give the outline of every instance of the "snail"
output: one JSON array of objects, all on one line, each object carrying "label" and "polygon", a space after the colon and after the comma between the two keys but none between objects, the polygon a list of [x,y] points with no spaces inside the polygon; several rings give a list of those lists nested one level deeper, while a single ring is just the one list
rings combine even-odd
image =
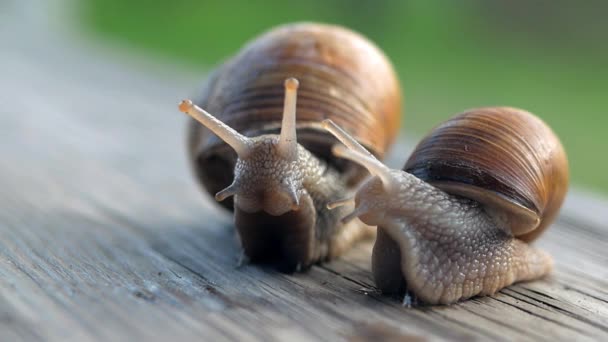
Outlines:
[{"label": "snail", "polygon": [[553,263],[550,255],[530,245],[554,220],[564,199],[568,184],[568,163],[561,143],[549,127],[533,114],[519,109],[504,107],[490,107],[470,110],[456,116],[433,129],[417,146],[402,170],[391,170],[357,145],[353,138],[331,121],[325,121],[323,125],[349,148],[339,144],[333,148],[334,154],[360,164],[373,175],[359,187],[354,196],[329,204],[332,208],[355,202],[355,209],[343,221],[358,217],[366,224],[378,226],[377,236],[372,253],[372,272],[377,286],[383,293],[406,294],[405,299],[415,298],[428,304],[448,304],[475,296],[489,295],[515,282],[537,279],[550,273]]},{"label": "snail", "polygon": [[341,223],[342,210],[334,212],[327,209],[327,204],[351,193],[367,172],[356,164],[334,157],[330,148],[337,141],[321,127],[320,120],[330,118],[348,129],[359,143],[365,146],[378,158],[382,159],[397,134],[401,113],[400,87],[391,63],[380,50],[363,36],[341,27],[312,23],[295,23],[272,29],[247,44],[242,50],[212,73],[196,103],[185,99],[180,105],[180,110],[192,116],[188,134],[188,153],[195,175],[204,188],[227,208],[233,210],[236,229],[245,257],[252,262],[275,264],[281,271],[290,272],[304,269],[315,263],[334,258],[346,250],[355,242],[373,233],[373,227],[361,228],[362,222]]}]

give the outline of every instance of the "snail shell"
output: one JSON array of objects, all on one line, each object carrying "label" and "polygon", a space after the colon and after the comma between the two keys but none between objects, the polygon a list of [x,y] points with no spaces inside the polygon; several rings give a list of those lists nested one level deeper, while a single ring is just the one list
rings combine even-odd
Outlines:
[{"label": "snail shell", "polygon": [[[296,256],[293,265],[298,268],[339,254],[361,233],[352,233],[340,243],[328,242],[340,240],[340,235],[345,235],[338,218],[325,219],[335,213],[323,213],[327,210],[325,203],[349,191],[364,177],[365,171],[356,165],[334,157],[330,148],[336,140],[322,128],[318,122],[329,117],[338,123],[376,156],[382,159],[397,134],[401,113],[401,100],[399,84],[391,64],[378,48],[362,36],[342,27],[312,23],[295,23],[274,28],[251,41],[239,52],[214,71],[195,102],[201,107],[214,114],[217,119],[246,137],[256,137],[278,134],[281,129],[284,98],[283,82],[289,77],[299,80],[295,125],[297,132],[297,142],[328,168],[341,174],[338,189],[306,189],[312,194],[317,220],[315,230],[318,241],[312,244],[330,245],[318,249],[314,256]],[[207,128],[192,119],[188,134],[188,150],[192,167],[203,188],[212,195],[233,183],[237,154]],[[293,211],[284,215],[240,213],[236,210],[235,217],[238,232],[246,254],[253,262],[260,250],[276,249],[270,240],[277,240],[276,235],[289,230],[284,226],[293,226],[303,229],[298,221],[302,218]],[[222,203],[227,209],[233,209],[234,205],[231,198]],[[290,237],[298,242],[304,244],[299,237]],[[279,252],[276,258],[280,259],[285,252]]]},{"label": "snail shell", "polygon": [[560,141],[549,127],[539,118],[524,110],[507,107],[488,107],[466,111],[439,125],[419,143],[403,168],[407,172],[449,193],[473,199],[493,209],[495,214],[508,221],[513,235],[524,241],[531,241],[538,237],[554,220],[567,192],[569,175],[567,158]]}]

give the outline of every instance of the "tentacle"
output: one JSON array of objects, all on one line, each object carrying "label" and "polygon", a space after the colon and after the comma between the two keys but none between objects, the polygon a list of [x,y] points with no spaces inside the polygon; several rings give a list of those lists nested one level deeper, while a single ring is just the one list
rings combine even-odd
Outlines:
[{"label": "tentacle", "polygon": [[194,104],[191,100],[183,100],[179,105],[179,110],[187,114],[215,133],[220,138],[234,149],[239,157],[245,157],[251,150],[250,144],[250,139],[242,135],[207,112]]},{"label": "tentacle", "polygon": [[390,189],[394,185],[395,181],[394,177],[391,174],[391,170],[385,165],[372,156],[369,156],[352,149],[348,149],[343,145],[333,145],[332,151],[336,156],[350,160],[364,167],[373,175],[378,176],[381,180],[385,189]]},{"label": "tentacle", "polygon": [[370,157],[376,159],[374,156],[353,137],[336,124],[330,119],[327,119],[322,122],[322,126],[336,138],[350,149]]},{"label": "tentacle", "polygon": [[285,89],[284,109],[278,148],[282,156],[286,158],[293,159],[297,156],[297,151],[296,115],[296,109],[297,91],[299,84],[298,80],[294,78],[287,78],[284,83]]},{"label": "tentacle", "polygon": [[291,201],[291,209],[294,210],[298,210],[300,205],[299,201],[300,202],[298,194],[296,189],[292,186],[287,186],[284,190],[286,191],[285,192],[289,197]]},{"label": "tentacle", "polygon": [[232,183],[231,185],[220,191],[215,195],[215,199],[220,202],[226,199],[227,198],[232,196],[238,193],[238,189],[235,183]]}]

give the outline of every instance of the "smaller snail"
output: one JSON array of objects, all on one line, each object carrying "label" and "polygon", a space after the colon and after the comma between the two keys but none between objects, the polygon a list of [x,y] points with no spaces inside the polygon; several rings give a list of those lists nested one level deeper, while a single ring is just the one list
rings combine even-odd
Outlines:
[{"label": "smaller snail", "polygon": [[529,244],[553,221],[563,201],[568,186],[568,166],[565,153],[558,139],[546,124],[530,113],[515,108],[495,107],[475,109],[458,115],[437,127],[419,143],[402,171],[390,169],[368,153],[329,119],[323,122],[324,127],[345,144],[334,146],[333,153],[364,166],[373,176],[360,186],[354,197],[338,201],[327,206],[332,208],[355,202],[355,210],[345,218],[345,222],[358,216],[365,224],[378,226],[378,235],[373,249],[372,266],[375,282],[383,293],[412,294],[421,301],[431,304],[447,304],[479,295],[489,295],[515,282],[540,278],[550,273],[553,264],[551,256]]}]

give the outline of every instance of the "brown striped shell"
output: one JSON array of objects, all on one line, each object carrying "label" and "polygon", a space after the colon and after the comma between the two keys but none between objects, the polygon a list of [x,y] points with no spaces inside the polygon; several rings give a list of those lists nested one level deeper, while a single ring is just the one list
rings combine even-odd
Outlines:
[{"label": "brown striped shell", "polygon": [[[398,132],[401,112],[401,96],[397,78],[390,62],[378,48],[361,35],[341,27],[311,23],[300,23],[281,26],[266,32],[249,43],[211,75],[196,103],[245,136],[258,136],[263,134],[278,133],[281,123],[284,95],[283,81],[289,77],[295,77],[300,81],[297,103],[298,142],[314,154],[344,171],[361,170],[347,173],[354,181],[367,173],[359,168],[353,169],[345,161],[332,157],[330,147],[336,140],[320,126],[319,121],[329,118],[341,126],[378,157],[382,158]],[[193,121],[189,128],[189,153],[195,172],[207,191],[213,194],[229,185],[233,177],[232,171],[237,155],[206,128]],[[224,205],[231,207],[231,201],[225,201]]]},{"label": "brown striped shell", "polygon": [[508,222],[514,235],[525,241],[532,241],[553,221],[564,199],[568,184],[568,164],[564,150],[558,138],[544,122],[527,111],[506,107],[489,107],[470,110],[458,115],[436,127],[419,144],[404,166],[404,170],[450,193],[473,199],[486,205],[490,211]]}]

